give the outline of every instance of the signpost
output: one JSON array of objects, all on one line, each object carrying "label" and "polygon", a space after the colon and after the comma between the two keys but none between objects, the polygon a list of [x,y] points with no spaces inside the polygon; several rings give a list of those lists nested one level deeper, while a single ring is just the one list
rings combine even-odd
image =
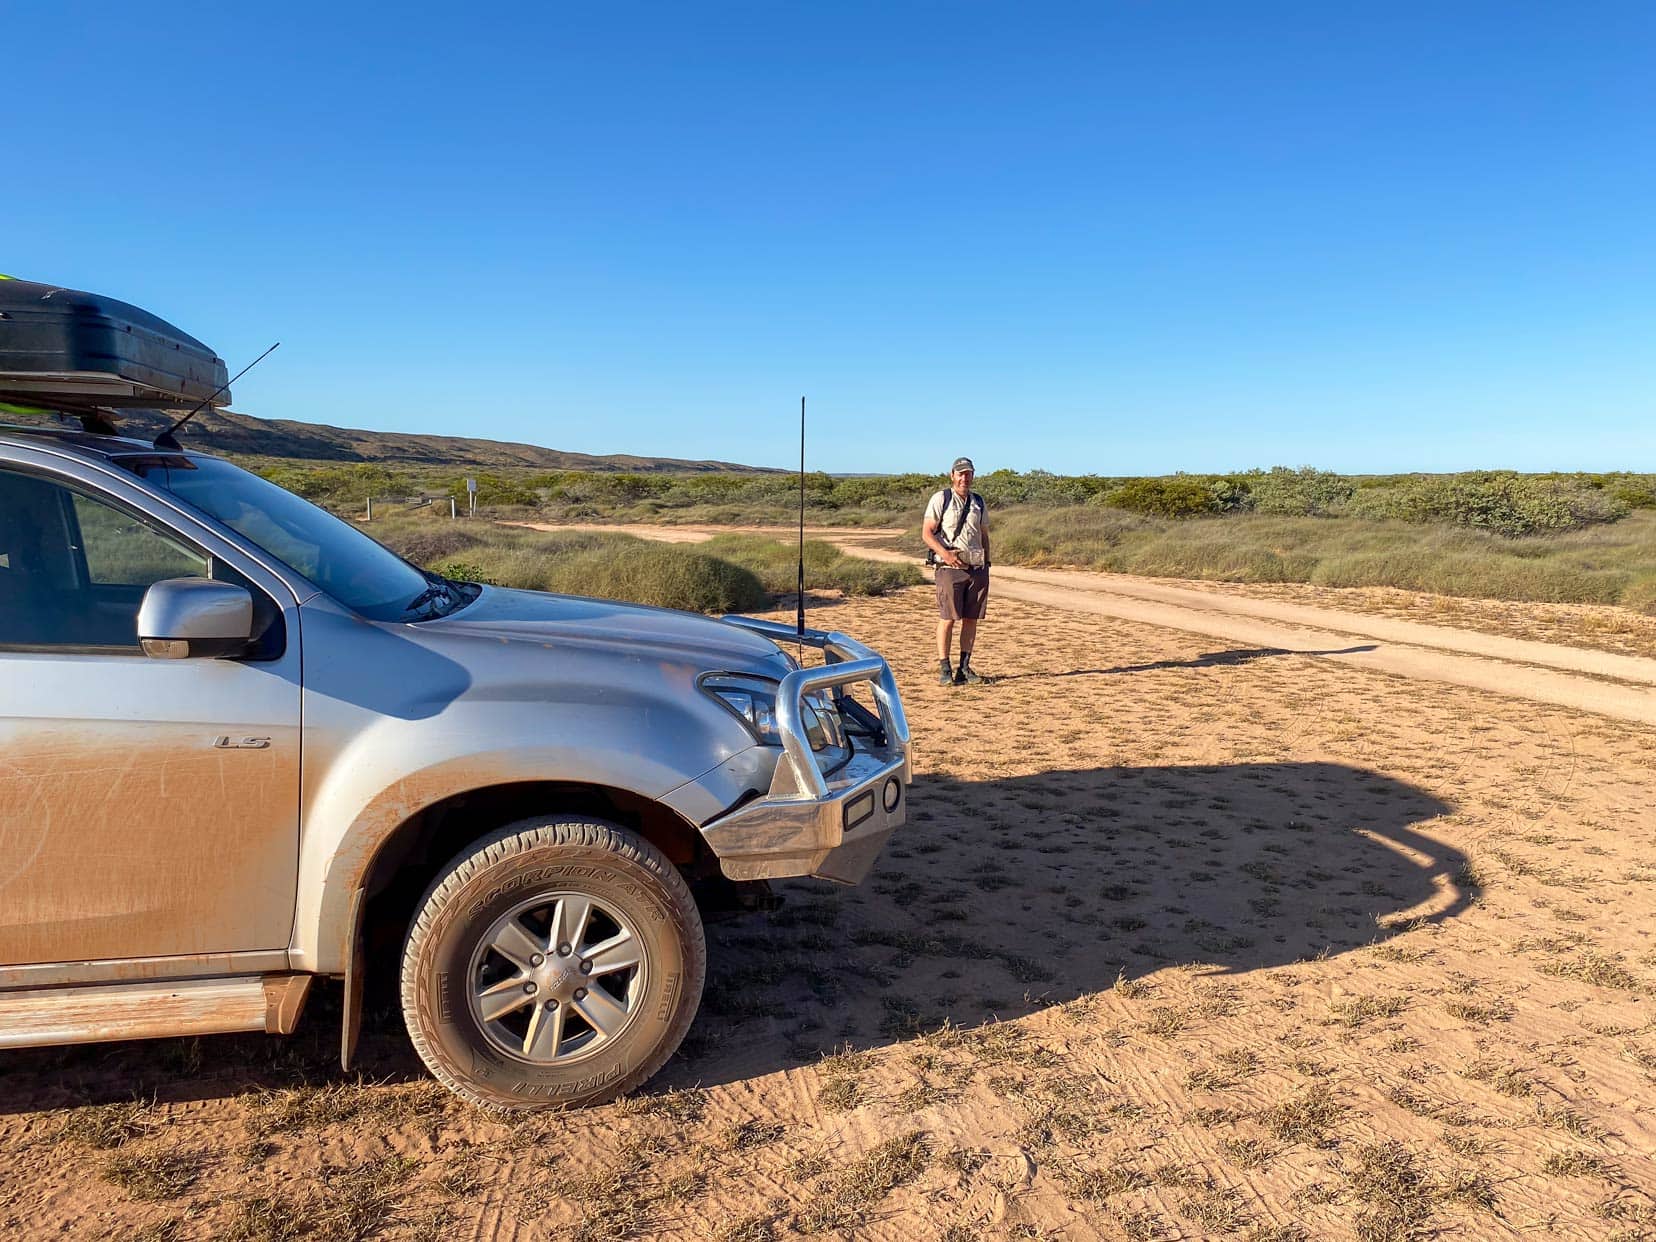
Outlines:
[{"label": "signpost", "polygon": [[466,480],[466,486],[468,494],[469,510],[469,516],[475,517],[477,504],[477,484],[475,479],[468,477]]}]

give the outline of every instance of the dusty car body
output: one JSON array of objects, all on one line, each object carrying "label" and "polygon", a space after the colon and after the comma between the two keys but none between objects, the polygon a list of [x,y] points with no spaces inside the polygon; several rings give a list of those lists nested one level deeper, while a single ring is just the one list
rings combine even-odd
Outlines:
[{"label": "dusty car body", "polygon": [[[738,887],[803,874],[856,883],[905,816],[909,731],[886,661],[843,634],[804,633],[826,662],[804,669],[780,647],[795,631],[768,623],[444,581],[397,559],[351,525],[218,458],[109,434],[37,426],[0,428],[0,1047],[245,1030],[291,1031],[315,977],[345,980],[344,1061],[350,1062],[368,973],[398,971],[411,1037],[433,1072],[460,1095],[499,1109],[602,1099],[638,1085],[672,1055],[699,1003],[706,956],[692,884]],[[54,400],[35,382],[29,400]]]}]

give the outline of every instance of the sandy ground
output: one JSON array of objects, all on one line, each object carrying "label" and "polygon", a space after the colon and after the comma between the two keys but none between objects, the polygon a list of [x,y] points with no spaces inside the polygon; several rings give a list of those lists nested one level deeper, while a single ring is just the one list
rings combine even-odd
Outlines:
[{"label": "sandy ground", "polygon": [[[1219,589],[1227,584],[1198,583],[1076,570],[1004,565],[994,571],[998,596],[1141,622],[1273,650],[1307,651],[1369,670],[1504,693],[1539,702],[1603,713],[1647,725],[1656,725],[1656,660],[1633,642],[1615,650],[1598,640],[1579,644],[1564,638],[1596,640],[1611,632],[1600,613],[1623,613],[1623,633],[1640,634],[1637,623],[1647,619],[1620,609],[1558,611],[1561,606],[1516,605],[1491,601],[1451,601],[1465,606],[1446,614],[1457,624],[1440,624],[1442,614],[1402,605],[1412,593],[1317,592],[1293,594]],[[913,555],[884,546],[901,531],[811,527],[806,534],[833,542],[847,553],[881,561],[913,561]],[[771,527],[633,525],[610,528],[668,542],[698,542],[732,529],[792,538],[794,532]],[[1515,610],[1526,607],[1546,622],[1526,631],[1517,621]],[[545,531],[559,527],[532,523],[511,523]]]},{"label": "sandy ground", "polygon": [[1370,613],[1406,620],[1631,655],[1656,657],[1656,617],[1609,605],[1466,599],[1384,587],[1332,588],[1299,583],[1239,584],[1180,580],[1179,586],[1216,593]]},{"label": "sandy ground", "polygon": [[[1540,642],[1656,658],[1656,617],[1609,605],[1550,603],[1462,598],[1384,587],[1336,588],[1303,583],[1240,583],[1140,578],[1124,575],[1105,575],[1115,583],[1139,583],[1250,599],[1283,602],[1348,613],[1367,614]],[[784,540],[794,539],[794,529],[772,526],[714,527],[709,526],[576,524],[562,529],[621,529],[646,537],[673,542],[696,542],[728,530],[769,534]],[[836,542],[847,551],[876,555],[892,551],[891,545],[913,536],[901,529],[809,526],[807,536]],[[549,530],[561,527],[537,523],[508,523]],[[912,548],[900,559],[910,559]]]},{"label": "sandy ground", "polygon": [[1116,1238],[1384,1239],[1423,1236],[1627,1238],[1656,1236],[1656,730],[1608,716],[1109,615],[995,597],[977,652],[992,685],[955,689],[934,684],[930,588],[818,608],[812,622],[870,640],[897,668],[918,743],[910,822],[861,888],[789,881],[781,911],[712,925],[708,991],[686,1046],[641,1098],[508,1125],[454,1102],[427,1081],[384,1006],[370,1017],[362,1078],[335,1072],[337,1002],[326,992],[294,1038],[233,1037],[0,1053],[0,1236],[94,1238],[440,1237],[445,1239],[854,1237],[871,1239]]}]

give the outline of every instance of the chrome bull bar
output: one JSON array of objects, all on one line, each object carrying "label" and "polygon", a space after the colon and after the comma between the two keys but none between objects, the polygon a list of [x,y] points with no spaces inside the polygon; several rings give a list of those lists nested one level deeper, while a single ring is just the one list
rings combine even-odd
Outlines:
[{"label": "chrome bull bar", "polygon": [[750,630],[779,643],[801,643],[824,651],[825,666],[792,671],[781,680],[777,696],[777,717],[787,763],[778,765],[770,793],[772,797],[822,801],[831,793],[807,740],[804,718],[804,697],[811,692],[861,681],[871,681],[888,747],[901,763],[904,781],[908,782],[909,729],[892,670],[878,653],[842,633],[807,629],[802,632],[785,624],[733,614],[720,619]]}]

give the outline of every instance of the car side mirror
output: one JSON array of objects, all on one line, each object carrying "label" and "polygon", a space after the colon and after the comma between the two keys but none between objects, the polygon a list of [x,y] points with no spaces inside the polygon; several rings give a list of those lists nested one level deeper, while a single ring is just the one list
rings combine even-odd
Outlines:
[{"label": "car side mirror", "polygon": [[145,655],[161,659],[214,658],[244,654],[252,640],[253,600],[247,588],[230,583],[190,577],[161,580],[148,587],[137,617],[138,638]]}]

